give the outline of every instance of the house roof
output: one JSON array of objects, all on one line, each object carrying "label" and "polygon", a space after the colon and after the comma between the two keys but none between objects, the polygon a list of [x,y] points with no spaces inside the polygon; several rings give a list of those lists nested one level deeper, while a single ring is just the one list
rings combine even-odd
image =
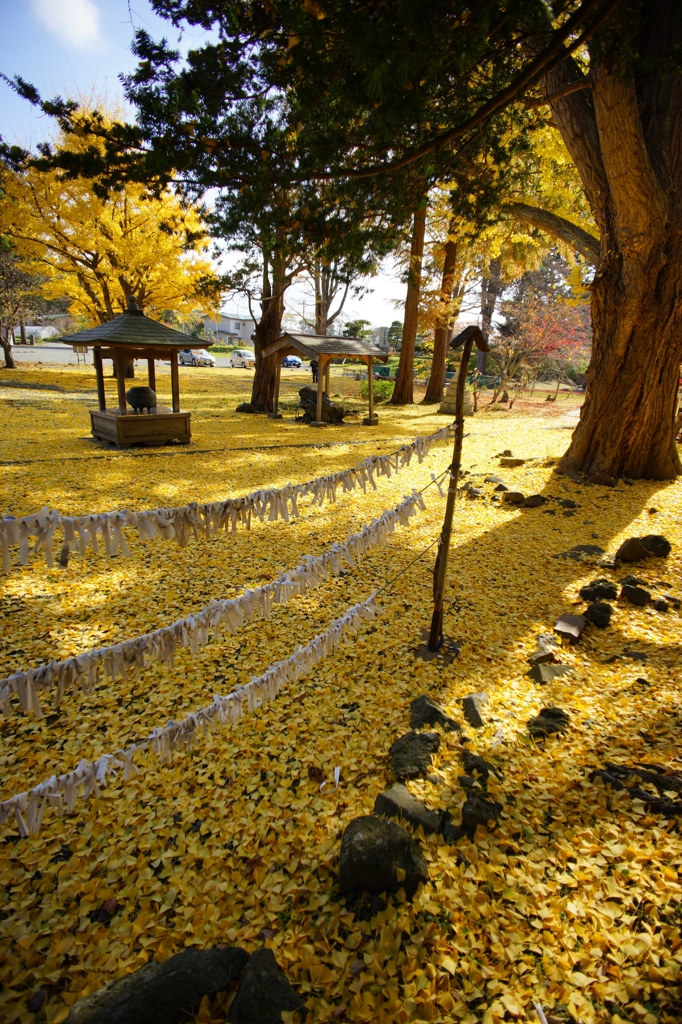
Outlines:
[{"label": "house roof", "polygon": [[384,351],[376,346],[362,339],[330,336],[285,333],[275,342],[263,349],[262,355],[266,359],[269,355],[279,352],[284,356],[290,354],[299,354],[309,358],[322,355],[339,358],[362,359],[372,358],[385,363],[389,357]]},{"label": "house roof", "polygon": [[193,345],[190,337],[144,315],[138,306],[134,296],[128,296],[128,308],[126,312],[104,324],[60,339],[64,343],[74,345],[116,346],[147,349],[156,347],[185,349],[203,347],[203,343]]}]

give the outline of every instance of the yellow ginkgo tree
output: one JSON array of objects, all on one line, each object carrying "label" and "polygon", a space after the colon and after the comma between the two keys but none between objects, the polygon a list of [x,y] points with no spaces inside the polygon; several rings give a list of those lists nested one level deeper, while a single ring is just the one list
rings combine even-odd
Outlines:
[{"label": "yellow ginkgo tree", "polygon": [[[43,279],[42,289],[46,298],[70,298],[70,312],[90,326],[101,324],[125,310],[127,295],[135,295],[141,308],[153,318],[168,310],[184,315],[197,310],[213,311],[219,286],[206,252],[209,240],[201,210],[185,203],[168,188],[155,197],[141,184],[126,182],[102,199],[91,180],[67,177],[60,171],[31,168],[18,173],[5,173],[0,207],[0,231],[12,239],[17,252],[30,260]],[[55,148],[98,145],[95,138],[87,135],[56,138]]]}]

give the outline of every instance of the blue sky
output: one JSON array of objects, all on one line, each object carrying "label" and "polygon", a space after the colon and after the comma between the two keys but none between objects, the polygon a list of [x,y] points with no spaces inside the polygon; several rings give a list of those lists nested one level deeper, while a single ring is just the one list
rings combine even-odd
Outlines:
[{"label": "blue sky", "polygon": [[[158,38],[165,36],[176,43],[179,32],[154,13],[147,0],[9,0],[0,0],[0,22],[2,26],[3,42],[0,58],[0,70],[10,78],[17,74],[33,83],[45,97],[59,94],[100,94],[104,89],[112,99],[123,95],[117,75],[133,70],[135,63],[130,47],[135,29],[142,26]],[[0,82],[0,133],[7,142],[29,145],[49,136],[51,129],[49,120],[36,113],[28,102],[19,98],[6,84]],[[203,35],[202,31],[189,28],[184,31],[180,49],[186,49],[199,43]]]},{"label": "blue sky", "polygon": [[[137,63],[130,50],[135,29],[146,28],[155,39],[164,36],[183,52],[200,45],[206,34],[201,29],[185,28],[181,35],[171,24],[154,13],[148,0],[0,0],[0,24],[2,28],[2,47],[0,51],[0,70],[10,78],[18,74],[36,86],[43,96],[102,97],[105,93],[110,102],[123,97],[118,75],[132,71]],[[6,142],[34,148],[37,142],[50,138],[53,130],[51,121],[18,96],[6,83],[0,80],[0,133]],[[360,299],[349,299],[345,311],[348,317],[362,317],[377,325],[387,325],[403,314],[393,305],[404,298],[405,287],[397,279],[389,260],[382,275],[366,283],[371,291]],[[288,295],[287,307],[292,315],[311,309],[312,297],[298,282]],[[230,307],[239,306],[240,315],[247,313],[242,302],[229,302]]]}]

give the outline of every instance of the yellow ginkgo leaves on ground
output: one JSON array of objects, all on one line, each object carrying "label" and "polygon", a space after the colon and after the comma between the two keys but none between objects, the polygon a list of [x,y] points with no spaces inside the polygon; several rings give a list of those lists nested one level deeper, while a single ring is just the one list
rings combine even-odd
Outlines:
[{"label": "yellow ginkgo leaves on ground", "polygon": [[[528,678],[527,658],[560,613],[581,611],[578,588],[596,576],[623,574],[554,555],[583,542],[613,553],[626,536],[663,532],[674,545],[671,557],[635,567],[640,578],[680,593],[681,499],[678,483],[582,488],[554,473],[550,463],[567,445],[569,419],[524,414],[484,414],[468,421],[463,464],[486,497],[458,501],[447,593],[446,633],[462,647],[452,666],[416,661],[413,652],[430,620],[432,550],[378,595],[382,615],[300,681],[226,730],[200,739],[194,751],[132,779],[114,778],[84,809],[61,819],[48,808],[41,835],[22,840],[6,826],[0,859],[0,996],[3,1020],[33,1022],[27,1002],[42,989],[47,995],[38,1018],[59,1024],[77,999],[108,981],[191,945],[269,945],[317,1020],[495,1022],[533,1019],[532,999],[561,1019],[672,1024],[680,1017],[682,845],[674,824],[588,778],[607,761],[679,766],[680,614],[618,603],[609,629],[587,631],[581,643],[560,652],[573,673],[543,687]],[[430,408],[381,409],[378,433],[355,424],[317,434],[297,423],[236,415],[233,407],[248,394],[248,378],[239,371],[188,372],[182,389],[194,417],[196,447],[183,454],[103,452],[86,439],[89,372],[33,370],[3,377],[0,400],[16,419],[13,430],[4,423],[3,509],[21,515],[47,503],[75,513],[228,496],[338,470],[447,422]],[[424,462],[369,493],[348,495],[321,509],[305,508],[298,522],[266,524],[200,545],[133,544],[130,560],[72,557],[65,572],[35,561],[3,580],[1,674],[138,634],[269,579],[348,535],[448,465],[449,451],[442,445]],[[21,715],[2,724],[2,798],[89,758],[117,749],[227,692],[308,641],[348,607],[393,578],[438,536],[444,502],[432,485],[425,493],[428,509],[360,565],[236,634],[179,655],[174,670],[154,664],[126,682],[107,683],[38,721]],[[409,726],[409,701],[428,691],[462,722],[460,699],[481,689],[488,693],[483,730],[466,729],[472,748],[500,770],[487,788],[504,809],[497,828],[449,847],[436,837],[418,837],[429,863],[430,881],[409,904],[393,897],[365,921],[339,900],[335,879],[342,830],[353,817],[371,812],[377,794],[394,780],[387,751]],[[459,736],[444,733],[431,777],[408,783],[411,793],[458,822],[464,799]],[[493,470],[523,492],[576,500],[579,508],[567,511],[557,502],[521,511],[495,502],[483,476]],[[568,733],[538,746],[528,735],[526,721],[550,704],[570,714]],[[496,454],[508,448],[533,462],[500,471]],[[219,1020],[225,1011],[219,1001],[202,1007],[200,1021]],[[60,386],[64,392],[15,387],[17,383]],[[358,386],[339,377],[339,390]]]}]

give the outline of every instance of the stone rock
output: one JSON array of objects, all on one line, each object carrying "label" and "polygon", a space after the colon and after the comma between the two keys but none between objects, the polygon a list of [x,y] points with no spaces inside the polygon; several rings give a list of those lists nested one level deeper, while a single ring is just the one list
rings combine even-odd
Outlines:
[{"label": "stone rock", "polygon": [[668,556],[673,548],[670,543],[663,535],[648,535],[640,539],[642,546],[651,554],[657,557],[663,558]]},{"label": "stone rock", "polygon": [[544,504],[546,499],[540,494],[535,494],[529,496],[525,498],[523,503],[525,507],[531,508],[538,507],[543,504]]},{"label": "stone rock", "polygon": [[526,675],[539,684],[545,685],[553,681],[563,675],[569,674],[573,670],[570,666],[559,664],[543,664],[542,663],[534,666]]},{"label": "stone rock", "polygon": [[614,582],[605,578],[599,578],[582,587],[579,592],[580,597],[589,602],[605,600],[616,600],[618,593],[618,588]]},{"label": "stone rock", "polygon": [[432,755],[439,750],[440,742],[440,736],[436,733],[427,732],[419,733],[411,731],[393,743],[390,750],[394,771],[400,781],[421,776],[428,774],[431,767]]},{"label": "stone rock", "polygon": [[462,811],[461,831],[469,837],[473,837],[479,825],[486,827],[490,822],[495,823],[501,814],[502,808],[500,804],[486,799],[474,791],[469,790]]},{"label": "stone rock", "polygon": [[610,623],[611,617],[613,613],[613,608],[609,603],[598,601],[589,605],[584,613],[584,617],[591,623],[599,628],[606,628]]},{"label": "stone rock", "polygon": [[575,509],[579,507],[577,503],[573,500],[564,498],[557,499],[557,503],[561,506],[566,509]]},{"label": "stone rock", "polygon": [[470,694],[462,700],[463,714],[469,724],[474,728],[481,728],[485,725],[481,712],[482,706],[485,701],[481,699],[481,694]]},{"label": "stone rock", "polygon": [[555,632],[564,639],[567,639],[572,645],[578,643],[587,625],[588,621],[584,616],[579,616],[568,614],[563,614],[556,622],[554,628]]},{"label": "stone rock", "polygon": [[606,473],[598,472],[591,475],[587,478],[589,483],[599,485],[611,487],[616,487],[617,483],[617,480]]},{"label": "stone rock", "polygon": [[502,457],[499,464],[503,467],[512,468],[524,465],[527,460],[520,458]]},{"label": "stone rock", "polygon": [[[307,423],[315,422],[317,418],[317,390],[306,386],[298,390],[303,410],[303,421]],[[346,413],[344,407],[335,402],[323,392],[322,407],[322,422],[341,424]]]},{"label": "stone rock", "polygon": [[498,484],[504,482],[502,478],[493,474],[488,474],[490,475],[485,476],[484,481],[486,483],[494,483]]},{"label": "stone rock", "polygon": [[440,816],[437,812],[430,810],[410,793],[405,785],[398,783],[383,792],[376,798],[373,811],[373,815],[401,818],[416,828],[421,826],[426,834],[433,834],[438,830],[440,823]]},{"label": "stone rock", "polygon": [[570,720],[568,713],[556,707],[548,707],[542,709],[537,717],[532,718],[527,722],[530,735],[536,738],[541,738],[545,736],[566,731]]},{"label": "stone rock", "polygon": [[681,600],[673,595],[667,593],[661,596],[674,608],[679,609],[682,603]]},{"label": "stone rock", "polygon": [[508,492],[509,488],[505,483],[501,482],[494,488],[495,492],[503,493],[504,492]]},{"label": "stone rock", "polygon": [[620,546],[615,555],[616,560],[628,562],[634,562],[643,561],[648,558],[650,553],[644,546],[638,538],[629,538]]},{"label": "stone rock", "polygon": [[624,599],[636,606],[641,607],[646,606],[651,600],[651,593],[647,590],[641,587],[626,584],[621,588],[620,599]]},{"label": "stone rock", "polygon": [[667,600],[663,597],[655,597],[652,602],[654,609],[660,612],[668,612],[669,608],[669,604]]},{"label": "stone rock", "polygon": [[470,751],[465,750],[462,755],[462,764],[468,776],[472,776],[477,772],[484,784],[487,782],[491,774],[499,777],[499,772],[488,762],[482,756],[477,755]]},{"label": "stone rock", "polygon": [[518,491],[507,491],[504,495],[503,499],[506,503],[517,504],[522,504],[525,499],[523,493]]},{"label": "stone rock", "polygon": [[646,585],[648,581],[642,578],[636,576],[632,574],[629,574],[619,580],[620,585],[642,586]]},{"label": "stone rock", "polygon": [[447,731],[462,731],[459,723],[447,716],[439,704],[428,695],[423,695],[410,702],[410,728],[414,730],[426,726],[440,726]]},{"label": "stone rock", "polygon": [[532,653],[526,661],[532,666],[556,663],[557,659],[553,650],[542,649]]},{"label": "stone rock", "polygon": [[157,406],[157,399],[156,392],[148,386],[132,386],[126,393],[126,400],[136,413],[139,413],[146,409],[150,411]]},{"label": "stone rock", "polygon": [[495,494],[493,494],[490,498],[491,503],[492,502],[498,502],[501,500],[500,499],[499,495]]},{"label": "stone rock", "polygon": [[202,949],[194,948],[185,949],[162,963],[152,962],[146,964],[139,970],[109,984],[74,1004],[67,1018],[68,1024],[179,1024],[197,1012],[204,996],[211,997],[228,988],[230,983],[240,978],[249,958],[248,953],[238,947]]},{"label": "stone rock", "polygon": [[253,952],[243,972],[238,990],[229,1011],[227,1019],[230,1024],[281,1024],[283,1011],[294,1012],[303,1010],[304,1000],[297,993],[278,966],[272,949],[260,948]]},{"label": "stone rock", "polygon": [[512,457],[512,451],[508,449],[506,449],[497,457]]},{"label": "stone rock", "polygon": [[462,830],[453,824],[450,820],[446,820],[443,824],[441,831],[441,834],[446,843],[452,844],[456,843],[462,836]]},{"label": "stone rock", "polygon": [[[355,818],[347,826],[342,837],[339,868],[339,888],[342,894],[366,892],[378,895],[385,892],[397,892],[402,886],[409,896],[413,895],[420,883],[428,881],[428,869],[426,861],[415,841],[405,828],[385,819],[373,815]],[[400,881],[397,873],[400,868],[406,876]]]},{"label": "stone rock", "polygon": [[648,509],[648,513],[651,515],[656,514],[658,514],[659,510],[654,507],[652,507]]},{"label": "stone rock", "polygon": [[235,411],[241,413],[256,414],[256,409],[251,403],[245,402],[237,406]]},{"label": "stone rock", "polygon": [[484,495],[484,491],[480,488],[475,487],[471,486],[473,487],[468,488],[468,498],[473,499],[480,497]]}]

